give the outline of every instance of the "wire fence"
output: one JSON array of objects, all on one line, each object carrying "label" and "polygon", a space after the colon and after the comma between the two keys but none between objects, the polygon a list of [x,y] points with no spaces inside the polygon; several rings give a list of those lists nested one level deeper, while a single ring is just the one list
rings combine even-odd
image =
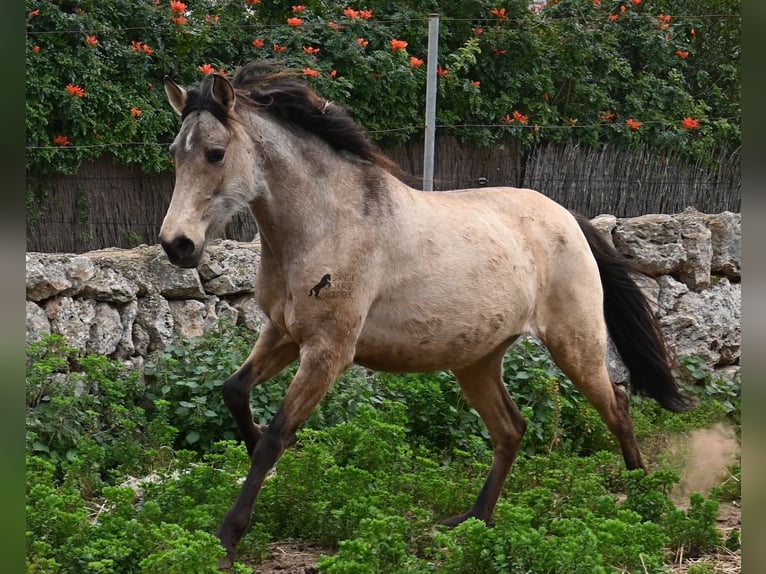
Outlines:
[{"label": "wire fence", "polygon": [[[444,23],[461,23],[480,24],[498,26],[516,26],[519,22],[511,16],[504,19],[499,19],[493,16],[478,16],[469,18],[461,18],[441,16],[440,21]],[[27,35],[33,37],[54,34],[92,34],[106,31],[103,27],[77,27],[66,29],[34,30],[27,30]],[[421,17],[379,18],[373,17],[366,21],[367,26],[386,25],[404,25],[416,23],[427,25],[428,16]],[[676,18],[691,18],[701,21],[739,20],[742,16],[738,13],[726,13],[692,14],[681,12],[674,12]],[[230,24],[215,24],[219,29],[246,30],[279,29],[286,26],[282,23],[271,24],[259,21],[254,23]],[[538,23],[543,26],[546,22],[579,22],[583,20],[582,16],[552,16],[548,15]],[[154,29],[153,25],[152,26],[109,27],[108,32],[140,32]],[[315,22],[306,21],[301,25],[306,27],[317,26],[326,26],[327,22],[323,19]],[[533,2],[537,5],[548,3]],[[524,20],[524,25],[529,22]],[[539,12],[539,8],[534,9]]]}]

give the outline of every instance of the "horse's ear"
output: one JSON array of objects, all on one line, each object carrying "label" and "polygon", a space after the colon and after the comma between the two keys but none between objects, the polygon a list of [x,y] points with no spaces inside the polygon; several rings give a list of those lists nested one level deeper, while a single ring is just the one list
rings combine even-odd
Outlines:
[{"label": "horse's ear", "polygon": [[229,80],[220,74],[213,74],[212,93],[213,98],[222,108],[228,112],[233,108],[235,101],[235,92],[233,87]]},{"label": "horse's ear", "polygon": [[187,99],[187,93],[185,89],[174,82],[169,76],[165,76],[164,81],[164,88],[169,102],[178,115],[181,116],[185,107]]}]

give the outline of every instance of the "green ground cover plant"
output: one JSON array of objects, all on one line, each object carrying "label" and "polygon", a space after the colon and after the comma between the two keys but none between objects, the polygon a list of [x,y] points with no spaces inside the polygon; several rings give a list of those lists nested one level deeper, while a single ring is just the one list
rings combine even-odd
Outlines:
[{"label": "green ground cover plant", "polygon": [[[467,508],[481,487],[492,455],[479,419],[459,395],[455,381],[446,373],[399,376],[353,369],[345,374],[307,423],[266,482],[256,506],[253,525],[242,542],[234,572],[244,574],[268,554],[268,542],[288,539],[320,542],[333,551],[319,561],[319,571],[328,573],[663,572],[679,547],[694,557],[718,546],[739,547],[739,531],[723,540],[715,525],[720,502],[739,498],[738,481],[690,496],[686,507],[678,508],[669,498],[681,470],[657,457],[650,474],[625,471],[620,453],[542,348],[524,340],[506,356],[506,381],[530,420],[530,429],[497,509],[494,528],[471,519],[451,531],[435,526],[439,520]],[[236,495],[250,462],[220,404],[219,385],[247,354],[253,336],[223,322],[202,338],[182,341],[152,357],[146,378],[105,357],[80,356],[55,335],[27,347],[27,573],[163,573],[214,572],[222,551],[213,533]],[[737,382],[722,382],[692,359],[700,407],[684,415],[669,415],[636,398],[632,406],[641,445],[652,451],[672,437],[722,421],[738,429],[740,406]],[[289,370],[269,388],[253,400],[254,418],[268,421],[290,376]],[[207,394],[201,417],[185,405]],[[738,477],[738,462],[730,470]]]}]

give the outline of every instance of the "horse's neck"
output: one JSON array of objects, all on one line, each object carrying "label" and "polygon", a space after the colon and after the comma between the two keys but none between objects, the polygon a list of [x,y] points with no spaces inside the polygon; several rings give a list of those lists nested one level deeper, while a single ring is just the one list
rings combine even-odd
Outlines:
[{"label": "horse's neck", "polygon": [[275,258],[284,260],[299,257],[316,245],[337,234],[359,215],[364,185],[360,167],[334,156],[327,158],[326,162],[305,161],[311,159],[298,155],[285,155],[278,158],[270,156],[265,163],[265,188],[250,205],[262,237],[269,245]]}]

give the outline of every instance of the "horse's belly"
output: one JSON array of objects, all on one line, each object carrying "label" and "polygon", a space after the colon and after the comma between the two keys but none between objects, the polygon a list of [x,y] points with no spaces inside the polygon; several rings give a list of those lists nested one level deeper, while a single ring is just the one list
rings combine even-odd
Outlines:
[{"label": "horse's belly", "polygon": [[469,365],[495,350],[498,346],[512,342],[523,330],[522,326],[505,320],[499,315],[479,324],[456,329],[449,318],[403,321],[397,329],[385,329],[366,326],[356,343],[355,363],[376,370],[394,372],[420,372],[457,369]]}]

